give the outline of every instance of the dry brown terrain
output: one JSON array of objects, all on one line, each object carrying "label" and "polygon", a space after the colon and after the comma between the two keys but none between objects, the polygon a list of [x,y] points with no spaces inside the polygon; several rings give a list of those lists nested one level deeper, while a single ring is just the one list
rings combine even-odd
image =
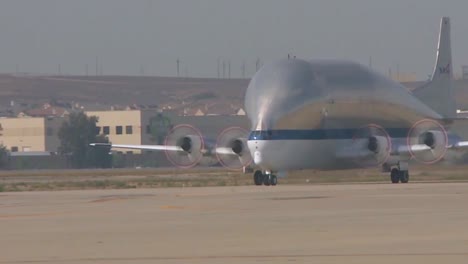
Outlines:
[{"label": "dry brown terrain", "polygon": [[[208,93],[214,95],[213,102],[227,100],[242,104],[244,96],[249,80],[245,79],[185,78],[138,76],[22,76],[0,75],[0,104],[9,104],[11,100],[41,104],[52,99],[68,102],[78,102],[88,104],[119,105],[143,104],[148,105],[165,103],[184,100],[188,102],[196,100],[198,94],[202,97]],[[468,81],[456,81],[455,90],[458,106],[468,108]],[[404,84],[411,89],[423,84],[423,81]]]},{"label": "dry brown terrain", "polygon": [[54,99],[67,102],[76,102],[92,104],[119,105],[144,104],[148,105],[165,103],[185,99],[190,100],[198,95],[212,92],[217,100],[226,99],[233,99],[237,100],[242,99],[249,80],[232,79],[228,80],[224,79],[153,77],[107,76],[90,77],[82,76],[46,76],[18,77],[7,75],[0,75],[0,103],[7,104],[14,100],[40,104]]},{"label": "dry brown terrain", "polygon": [[[162,168],[158,169],[118,169],[96,170],[47,170],[25,171],[6,171],[0,172],[0,192],[19,191],[79,190],[86,189],[129,189],[179,187],[233,186],[245,186],[252,185],[252,173],[244,174],[238,171],[231,171],[220,168],[197,168],[188,170],[169,168]],[[279,179],[279,183],[283,185],[313,185],[320,184],[381,183],[386,184],[390,181],[388,173],[381,173],[375,168],[370,169],[363,169],[340,171],[299,171],[289,173],[286,178]],[[463,182],[468,181],[467,166],[412,166],[410,173],[411,182],[427,183],[432,182]]]}]

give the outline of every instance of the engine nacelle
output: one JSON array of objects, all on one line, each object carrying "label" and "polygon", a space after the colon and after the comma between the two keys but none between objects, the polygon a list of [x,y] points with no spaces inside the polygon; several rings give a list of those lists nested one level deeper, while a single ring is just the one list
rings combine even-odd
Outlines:
[{"label": "engine nacelle", "polygon": [[368,142],[367,146],[368,150],[374,153],[379,156],[387,156],[389,152],[390,148],[390,143],[387,137],[381,136],[371,136],[368,138]]},{"label": "engine nacelle", "polygon": [[351,158],[356,163],[363,167],[371,167],[378,166],[386,162],[390,156],[391,150],[391,138],[384,128],[376,124],[369,124],[356,130],[353,136],[353,141],[350,147],[345,149],[338,155],[345,158]]},{"label": "engine nacelle", "polygon": [[351,144],[346,146],[336,154],[338,158],[342,158],[346,160],[350,160],[362,167],[370,167],[379,166],[385,163],[390,157],[392,146],[390,137],[384,128],[375,124],[370,124],[357,130],[354,135]]},{"label": "engine nacelle", "polygon": [[242,128],[238,127],[233,127],[223,130],[218,137],[216,144],[216,155],[220,164],[227,168],[232,169],[240,169],[247,166],[251,163],[252,159],[248,148],[247,141],[248,131]]},{"label": "engine nacelle", "polygon": [[[422,163],[427,164],[431,164],[440,161],[445,156],[447,149],[448,140],[448,136],[444,126],[438,122],[434,120],[428,119],[424,119],[417,122],[413,125],[409,131],[407,139],[407,143],[409,152],[412,158]],[[424,145],[430,148],[430,149],[413,148],[418,145]]]},{"label": "engine nacelle", "polygon": [[181,137],[177,140],[176,146],[179,146],[184,151],[189,154],[194,153],[201,152],[203,144],[203,143],[202,139],[198,136],[192,135],[189,135]]},{"label": "engine nacelle", "polygon": [[203,157],[204,141],[202,135],[199,130],[192,126],[183,124],[185,125],[179,125],[173,128],[168,134],[166,138],[165,145],[172,147],[179,147],[183,150],[181,151],[166,150],[166,156],[171,163],[178,167],[185,168],[189,168],[194,166],[198,164]]},{"label": "engine nacelle", "polygon": [[427,131],[421,134],[419,138],[419,142],[420,144],[424,144],[428,146],[432,149],[434,149],[439,146],[441,146],[445,147],[446,143],[446,136],[443,132],[431,130],[432,131]]}]

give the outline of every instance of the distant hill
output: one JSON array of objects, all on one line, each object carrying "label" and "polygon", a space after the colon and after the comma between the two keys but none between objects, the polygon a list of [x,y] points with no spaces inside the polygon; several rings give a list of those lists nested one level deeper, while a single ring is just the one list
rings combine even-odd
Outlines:
[{"label": "distant hill", "polygon": [[[105,106],[112,105],[154,105],[185,102],[189,104],[198,101],[217,101],[230,102],[243,105],[243,99],[249,80],[243,79],[224,79],[190,78],[128,76],[26,76],[0,75],[0,104],[6,106],[12,101],[33,104],[48,102],[52,100],[66,102],[76,102],[87,105]],[[456,81],[455,91],[459,108],[468,108],[468,81]],[[422,82],[404,83],[410,90],[422,84]]]},{"label": "distant hill", "polygon": [[173,78],[169,77],[143,77],[109,76],[88,77],[84,76],[22,76],[0,75],[0,104],[9,104],[11,100],[32,103],[38,103],[47,102],[53,99],[58,101],[77,102],[88,104],[96,104],[110,105],[119,104],[123,105],[134,104],[160,104],[173,101],[213,99],[217,98],[231,100],[238,100],[243,97],[249,80],[232,79]]}]

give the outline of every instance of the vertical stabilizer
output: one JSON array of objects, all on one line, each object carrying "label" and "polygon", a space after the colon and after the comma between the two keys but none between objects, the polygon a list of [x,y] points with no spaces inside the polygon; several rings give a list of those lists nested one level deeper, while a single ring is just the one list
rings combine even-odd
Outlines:
[{"label": "vertical stabilizer", "polygon": [[441,18],[441,23],[437,53],[437,57],[435,66],[431,81],[425,84],[425,85],[414,90],[414,95],[445,118],[452,118],[456,117],[456,103],[453,94],[453,69],[452,60],[450,28],[450,19],[446,17]]}]

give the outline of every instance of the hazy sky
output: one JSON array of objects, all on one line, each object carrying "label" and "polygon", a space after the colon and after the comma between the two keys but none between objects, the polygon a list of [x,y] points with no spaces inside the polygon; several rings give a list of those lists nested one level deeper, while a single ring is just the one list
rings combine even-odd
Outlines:
[{"label": "hazy sky", "polygon": [[371,55],[374,68],[386,74],[390,66],[395,72],[398,64],[401,72],[415,72],[419,78],[425,78],[431,73],[435,57],[436,41],[441,16],[450,16],[452,20],[452,41],[455,71],[460,73],[460,65],[468,63],[468,0],[462,0],[159,0],[0,0],[0,72],[15,72],[17,66],[21,72],[44,73],[57,73],[59,63],[62,73],[84,74],[87,63],[89,73],[94,75],[97,55],[104,74],[139,75],[142,69],[149,75],[176,75],[176,58],[181,59],[181,74],[196,77],[215,77],[217,73],[217,59],[231,61],[232,77],[240,77],[242,61],[246,62],[248,76],[253,73],[257,56],[266,62],[292,54],[305,59],[320,58],[349,59],[368,64]]}]

